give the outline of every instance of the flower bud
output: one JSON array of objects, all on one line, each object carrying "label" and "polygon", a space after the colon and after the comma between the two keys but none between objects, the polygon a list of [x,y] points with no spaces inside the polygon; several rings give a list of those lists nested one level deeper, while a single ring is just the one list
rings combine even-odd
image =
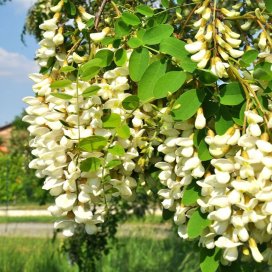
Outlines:
[{"label": "flower bud", "polygon": [[81,6],[78,8],[83,20],[87,21],[93,18],[95,18],[95,16],[88,13],[86,11],[84,8],[84,7]]},{"label": "flower bud", "polygon": [[225,8],[221,8],[220,11],[227,17],[233,17],[241,15],[240,14],[240,12],[234,11],[230,11]]},{"label": "flower bud", "polygon": [[86,24],[82,22],[81,18],[79,17],[77,17],[76,20],[77,25],[79,30],[81,31],[86,28]]},{"label": "flower bud", "polygon": [[231,46],[235,48],[238,47],[240,46],[238,45],[240,45],[242,41],[239,39],[232,38],[227,34],[225,34],[225,39]]},{"label": "flower bud", "polygon": [[206,8],[202,14],[202,18],[206,20],[207,21],[209,21],[211,17],[211,9],[210,8]]},{"label": "flower bud", "polygon": [[195,122],[195,127],[198,129],[203,129],[206,125],[206,119],[203,113],[203,109],[201,108],[199,108],[197,112],[197,116]]},{"label": "flower bud", "polygon": [[213,36],[213,32],[212,25],[208,25],[206,32],[206,35],[205,33],[204,37],[207,42],[210,42],[211,41]]},{"label": "flower bud", "polygon": [[252,256],[256,262],[261,262],[263,261],[263,257],[258,248],[256,242],[253,238],[250,238],[249,241],[249,247],[251,251]]},{"label": "flower bud", "polygon": [[246,31],[249,30],[252,24],[252,21],[249,20],[245,22],[245,23],[240,26],[242,30]]},{"label": "flower bud", "polygon": [[258,45],[261,50],[264,50],[266,48],[267,42],[266,34],[263,30],[263,32],[261,32],[259,40]]},{"label": "flower bud", "polygon": [[103,40],[109,31],[109,28],[107,27],[103,29],[102,32],[95,33],[91,33],[90,36],[90,37],[94,42],[98,42]]},{"label": "flower bud", "polygon": [[58,34],[54,36],[53,41],[56,46],[63,44],[64,40],[64,38],[62,34],[60,33],[58,33]]},{"label": "flower bud", "polygon": [[61,11],[62,7],[63,7],[64,1],[63,0],[59,1],[59,3],[57,5],[50,8],[51,11],[56,13]]},{"label": "flower bud", "polygon": [[209,60],[211,55],[211,51],[207,51],[204,57],[197,65],[198,68],[200,69],[204,69],[206,66]]},{"label": "flower bud", "polygon": [[191,56],[192,61],[196,62],[200,62],[205,56],[207,51],[206,49],[203,49],[201,50],[197,53]]},{"label": "flower bud", "polygon": [[185,48],[188,52],[193,54],[199,51],[203,48],[203,42],[201,41],[195,41],[197,42],[190,43],[185,45]]}]

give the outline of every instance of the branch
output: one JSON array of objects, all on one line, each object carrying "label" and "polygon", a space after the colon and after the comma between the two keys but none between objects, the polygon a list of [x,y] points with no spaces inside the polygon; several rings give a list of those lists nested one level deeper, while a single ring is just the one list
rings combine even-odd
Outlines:
[{"label": "branch", "polygon": [[95,29],[98,30],[98,27],[100,20],[102,14],[106,4],[108,4],[106,3],[112,1],[110,0],[103,0],[101,4],[97,13],[96,12],[95,21]]}]

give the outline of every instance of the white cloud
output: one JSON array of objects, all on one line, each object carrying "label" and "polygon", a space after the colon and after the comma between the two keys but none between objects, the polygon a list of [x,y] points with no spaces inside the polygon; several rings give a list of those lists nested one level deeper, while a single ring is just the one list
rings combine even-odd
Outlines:
[{"label": "white cloud", "polygon": [[37,71],[37,66],[34,61],[29,59],[23,55],[15,52],[10,52],[2,48],[0,48],[0,78],[8,78],[6,77],[12,78],[12,80],[20,81],[24,81],[28,80],[28,74]]},{"label": "white cloud", "polygon": [[23,9],[23,11],[28,10],[35,2],[35,0],[14,0],[12,1],[15,6],[17,11],[20,11],[18,10]]}]

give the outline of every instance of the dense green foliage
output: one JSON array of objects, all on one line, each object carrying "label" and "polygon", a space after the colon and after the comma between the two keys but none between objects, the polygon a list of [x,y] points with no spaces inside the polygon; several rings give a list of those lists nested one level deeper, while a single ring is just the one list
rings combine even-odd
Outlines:
[{"label": "dense green foliage", "polygon": [[31,151],[28,145],[29,135],[28,131],[26,129],[26,123],[21,120],[21,116],[17,116],[12,123],[12,130],[11,137],[8,144],[9,153],[5,155],[0,155],[0,203],[4,204],[12,204],[30,202],[35,202],[43,205],[48,197],[41,188],[43,181],[35,176],[35,172],[28,167],[29,162],[32,160],[32,156]]}]

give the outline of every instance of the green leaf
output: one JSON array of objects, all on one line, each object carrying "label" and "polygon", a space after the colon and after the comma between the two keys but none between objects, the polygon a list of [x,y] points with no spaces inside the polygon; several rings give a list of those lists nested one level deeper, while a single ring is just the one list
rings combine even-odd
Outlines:
[{"label": "green leaf", "polygon": [[129,110],[134,110],[138,108],[140,104],[140,100],[139,100],[138,96],[134,95],[132,95],[127,97],[122,101],[122,105],[124,109]]},{"label": "green leaf", "polygon": [[272,76],[271,72],[268,71],[262,68],[258,68],[254,70],[253,77],[256,79],[261,80],[268,81],[272,80]]},{"label": "green leaf", "polygon": [[197,67],[197,64],[191,60],[186,49],[185,48],[186,43],[174,37],[168,37],[164,39],[163,39],[160,44],[160,51],[165,54],[168,54],[173,57],[176,58],[181,68],[189,72],[193,72]]},{"label": "green leaf", "polygon": [[153,16],[154,12],[154,10],[148,6],[146,5],[142,5],[144,4],[137,6],[136,9],[137,12],[145,16],[149,17]]},{"label": "green leaf", "polygon": [[215,123],[215,129],[217,134],[222,135],[231,127],[232,127],[234,123],[232,119],[232,115],[229,110],[228,107],[222,106],[221,106],[216,116]]},{"label": "green leaf", "polygon": [[151,45],[158,44],[164,39],[172,35],[174,29],[171,25],[165,24],[160,24],[162,25],[157,25],[151,28],[147,29],[143,36],[143,42],[148,45]]},{"label": "green leaf", "polygon": [[107,164],[105,167],[111,169],[116,168],[114,167],[118,166],[122,164],[122,161],[120,160],[114,159],[116,160],[112,160],[108,163]]},{"label": "green leaf", "polygon": [[225,105],[230,105],[232,106],[241,104],[245,99],[244,94],[244,92],[239,83],[235,82],[231,82],[231,83],[225,85],[221,88],[220,89],[220,104]]},{"label": "green leaf", "polygon": [[189,56],[184,56],[183,59],[177,59],[179,65],[182,69],[191,73],[192,73],[196,70],[197,66],[197,63],[193,62]]},{"label": "green leaf", "polygon": [[115,30],[117,37],[122,37],[128,35],[130,31],[130,27],[123,21],[120,19],[115,22]]},{"label": "green leaf", "polygon": [[187,206],[194,205],[201,195],[201,191],[200,187],[196,184],[196,181],[192,181],[191,184],[188,185],[184,188],[182,200],[182,204],[186,205]]},{"label": "green leaf", "polygon": [[188,91],[187,91],[180,96],[176,101],[174,105],[174,110],[172,111],[174,116],[174,120],[179,120],[183,121],[187,120],[193,116],[201,105],[205,97],[205,93],[202,89],[196,90],[197,89],[193,89]]},{"label": "green leaf", "polygon": [[143,45],[142,39],[141,41],[140,39],[136,37],[133,37],[129,39],[127,43],[130,48],[137,48]]},{"label": "green leaf", "polygon": [[148,67],[144,73],[139,83],[138,84],[138,96],[142,102],[146,102],[153,98],[153,91],[156,84],[157,80],[165,74],[167,64],[161,60],[160,61],[156,61],[154,62],[150,65]]},{"label": "green leaf", "polygon": [[241,58],[242,64],[245,64],[245,67],[247,67],[257,59],[259,52],[256,50],[248,50],[250,51],[246,51]]},{"label": "green leaf", "polygon": [[206,136],[207,135],[207,131],[205,128],[200,130],[195,130],[193,138],[194,146],[198,149],[201,142]]},{"label": "green leaf", "polygon": [[77,12],[76,6],[75,6],[73,2],[69,1],[67,1],[65,5],[66,12],[68,13],[68,18],[71,18],[75,16]]},{"label": "green leaf", "polygon": [[188,54],[187,50],[185,48],[186,43],[174,37],[168,37],[164,39],[163,39],[160,44],[160,51],[163,53],[168,54],[176,58],[181,59]]},{"label": "green leaf", "polygon": [[86,80],[87,81],[93,78],[99,71],[102,66],[102,60],[99,58],[95,58],[80,66],[79,73],[80,76],[82,80]]},{"label": "green leaf", "polygon": [[57,92],[59,93],[51,93],[51,95],[57,98],[59,98],[65,100],[69,100],[73,98],[73,96],[63,93],[61,93]]},{"label": "green leaf", "polygon": [[94,86],[91,86],[84,90],[82,94],[83,97],[86,98],[90,97],[96,94],[97,94],[97,93],[100,88],[101,87],[97,86],[93,85]]},{"label": "green leaf", "polygon": [[213,158],[209,152],[209,150],[208,146],[205,141],[206,140],[202,139],[199,145],[198,150],[198,155],[200,160],[203,161],[207,161],[212,159]]},{"label": "green leaf", "polygon": [[237,106],[237,111],[235,108],[233,112],[232,110],[232,118],[234,122],[240,126],[243,126],[244,122],[244,117],[245,119],[244,113],[246,109],[246,106],[247,102],[244,102],[242,106],[240,105]]},{"label": "green leaf", "polygon": [[129,64],[129,74],[131,79],[136,82],[140,81],[145,71],[148,66],[149,60],[149,51],[145,48],[136,48],[138,49],[134,49],[130,57]]},{"label": "green leaf", "polygon": [[128,139],[130,136],[130,129],[128,125],[126,124],[124,124],[116,128],[116,132],[119,137],[124,139]]},{"label": "green leaf", "polygon": [[114,57],[114,61],[117,66],[122,66],[126,63],[127,59],[127,51],[125,50],[126,49],[120,48],[115,52]]},{"label": "green leaf", "polygon": [[50,86],[52,89],[63,88],[64,88],[71,85],[72,83],[72,81],[67,79],[63,79],[65,80],[60,80],[54,81],[53,84],[52,82]]},{"label": "green leaf", "polygon": [[[200,267],[202,272],[216,272],[220,264],[221,250],[220,248],[216,248],[212,249],[201,248],[200,255]],[[237,270],[231,270],[231,271],[235,272],[233,271],[237,272]]]},{"label": "green leaf", "polygon": [[161,0],[161,3],[163,7],[168,8],[169,8],[169,0]]},{"label": "green leaf", "polygon": [[97,75],[100,70],[100,67],[96,66],[92,66],[94,67],[90,67],[83,72],[82,71],[81,78],[82,80],[87,81],[91,80],[91,79]]},{"label": "green leaf", "polygon": [[100,67],[106,67],[110,65],[113,59],[114,54],[111,50],[105,49],[101,49],[103,50],[100,50],[96,53],[95,58],[96,59],[100,59],[101,61]]},{"label": "green leaf", "polygon": [[198,209],[194,211],[190,218],[188,222],[187,228],[188,236],[192,239],[197,237],[201,235],[204,229],[210,225],[211,223],[211,221],[207,219],[205,214],[201,213],[200,209]]},{"label": "green leaf", "polygon": [[146,31],[144,28],[143,28],[141,28],[137,30],[136,34],[137,38],[141,40],[142,43],[143,34],[144,35]]},{"label": "green leaf", "polygon": [[198,71],[200,82],[206,84],[210,84],[215,83],[218,79],[219,78],[210,71],[205,69],[199,69]]},{"label": "green leaf", "polygon": [[64,66],[62,67],[61,67],[60,71],[64,73],[68,73],[73,71],[77,69],[76,68],[72,66]]},{"label": "green leaf", "polygon": [[106,146],[108,141],[107,140],[106,138],[102,136],[94,135],[95,136],[91,136],[81,139],[80,140],[78,146],[81,151],[92,152],[96,151],[100,151]]},{"label": "green leaf", "polygon": [[125,151],[123,147],[119,144],[118,143],[113,146],[109,148],[108,147],[108,152],[112,154],[112,155],[121,156],[125,155]]},{"label": "green leaf", "polygon": [[100,168],[101,164],[101,159],[95,157],[91,157],[86,159],[80,163],[80,170],[84,172],[94,172],[98,170]]},{"label": "green leaf", "polygon": [[86,24],[87,27],[92,28],[94,25],[94,18],[92,18],[88,20]]},{"label": "green leaf", "polygon": [[129,12],[123,12],[121,18],[127,25],[135,26],[140,24],[141,22],[139,18],[134,14]]},{"label": "green leaf", "polygon": [[119,127],[121,123],[121,119],[120,115],[119,115],[115,113],[112,113],[108,115],[102,117],[103,124],[103,128],[106,128],[111,129]]},{"label": "green leaf", "polygon": [[266,7],[267,11],[271,13],[272,13],[272,1],[270,0],[264,0]]},{"label": "green leaf", "polygon": [[182,71],[170,71],[161,77],[156,83],[153,92],[155,98],[157,99],[166,97],[170,94],[168,93],[173,93],[177,91],[184,83],[187,77],[186,73]]}]

